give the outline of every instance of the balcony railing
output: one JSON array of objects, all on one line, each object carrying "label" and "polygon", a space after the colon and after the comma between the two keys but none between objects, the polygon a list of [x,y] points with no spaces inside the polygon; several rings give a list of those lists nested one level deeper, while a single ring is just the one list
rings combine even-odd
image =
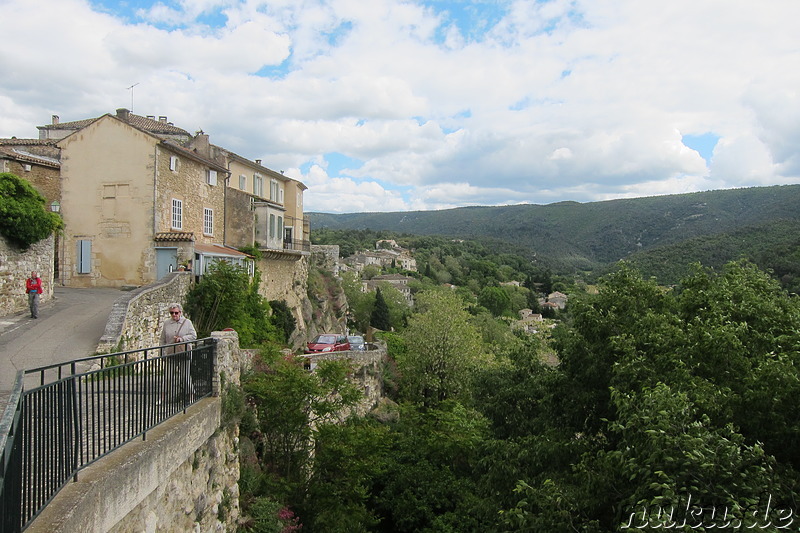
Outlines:
[{"label": "balcony railing", "polygon": [[295,239],[290,240],[284,240],[284,249],[287,250],[297,251],[310,252],[311,246],[311,241]]}]

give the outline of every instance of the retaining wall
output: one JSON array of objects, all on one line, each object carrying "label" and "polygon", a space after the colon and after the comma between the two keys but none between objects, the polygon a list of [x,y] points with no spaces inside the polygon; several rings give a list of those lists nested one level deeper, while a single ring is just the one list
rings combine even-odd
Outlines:
[{"label": "retaining wall", "polygon": [[183,304],[194,280],[192,273],[176,271],[169,274],[160,280],[126,293],[115,302],[110,313],[106,328],[97,348],[97,353],[105,353],[134,350],[159,345],[162,323],[169,318],[167,313],[169,304],[176,302]]}]

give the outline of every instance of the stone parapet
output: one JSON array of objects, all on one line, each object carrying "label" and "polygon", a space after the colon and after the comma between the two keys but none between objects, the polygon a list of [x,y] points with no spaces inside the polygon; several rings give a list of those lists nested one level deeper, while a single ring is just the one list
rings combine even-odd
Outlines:
[{"label": "stone parapet", "polygon": [[385,343],[372,343],[373,349],[365,351],[346,351],[304,355],[309,361],[309,368],[315,368],[320,361],[337,360],[348,360],[354,369],[351,378],[362,390],[364,397],[355,410],[356,414],[363,416],[377,406],[384,394],[383,373],[383,366],[387,356],[387,349]]},{"label": "stone parapet", "polygon": [[127,533],[150,531],[185,531],[190,532],[235,531],[239,514],[238,491],[239,463],[235,448],[239,438],[236,432],[219,431],[221,402],[219,398],[208,398],[146,433],[147,439],[130,442],[79,473],[78,481],[68,483],[25,531],[32,533],[104,532]]},{"label": "stone parapet", "polygon": [[167,308],[170,303],[177,302],[183,304],[194,280],[191,272],[173,272],[156,282],[136,289],[120,297],[114,304],[110,313],[106,328],[97,348],[98,353],[135,350],[159,345],[162,324],[167,318]]}]

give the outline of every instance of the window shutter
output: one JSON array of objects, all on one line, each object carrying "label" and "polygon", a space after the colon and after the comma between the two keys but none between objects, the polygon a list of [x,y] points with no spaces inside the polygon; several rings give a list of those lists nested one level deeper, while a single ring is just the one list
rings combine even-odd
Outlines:
[{"label": "window shutter", "polygon": [[91,273],[91,240],[78,240],[77,245],[77,273],[82,274]]}]

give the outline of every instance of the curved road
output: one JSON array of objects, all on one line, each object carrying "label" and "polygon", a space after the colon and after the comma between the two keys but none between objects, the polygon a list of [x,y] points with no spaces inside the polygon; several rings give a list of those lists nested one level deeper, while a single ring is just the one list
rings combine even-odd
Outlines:
[{"label": "curved road", "polygon": [[17,371],[70,360],[94,354],[98,343],[105,330],[106,323],[113,304],[124,292],[119,289],[107,288],[77,288],[55,287],[54,298],[41,306],[38,319],[31,319],[28,312],[0,318],[0,416],[4,410],[7,397],[13,386]]}]

